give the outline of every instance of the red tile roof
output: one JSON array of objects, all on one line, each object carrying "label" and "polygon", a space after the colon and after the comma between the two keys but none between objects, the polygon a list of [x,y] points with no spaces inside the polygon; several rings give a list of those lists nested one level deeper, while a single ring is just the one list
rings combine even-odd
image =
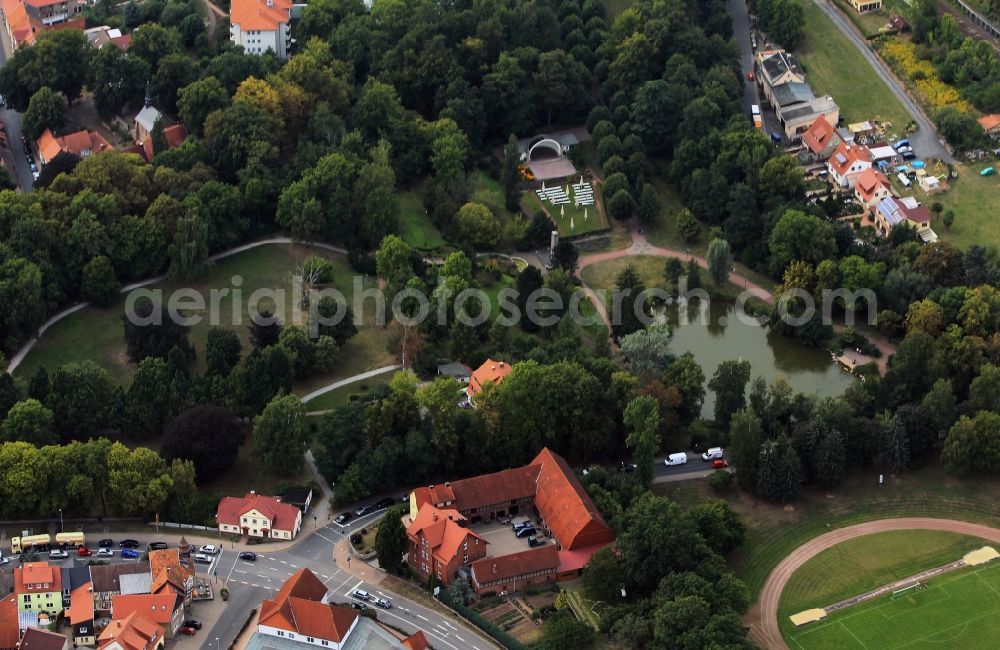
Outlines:
[{"label": "red tile roof", "polygon": [[58,592],[62,590],[61,579],[61,571],[59,567],[50,567],[49,563],[43,562],[26,563],[23,567],[14,568],[14,587],[15,593],[20,594],[26,593],[25,584],[39,585],[48,583],[49,587],[46,592]]},{"label": "red tile roof", "polygon": [[534,504],[563,549],[571,550],[597,544],[614,542],[613,534],[596,507],[564,459],[545,447],[533,461],[531,465],[541,465]]},{"label": "red tile roof", "polygon": [[274,0],[271,7],[266,0],[232,0],[230,7],[230,23],[239,26],[242,31],[251,30],[276,30],[281,23],[288,23],[290,18],[291,0]]},{"label": "red tile roof", "polygon": [[402,645],[410,650],[425,650],[430,647],[430,646],[422,630],[418,630],[417,632],[403,640]]},{"label": "red tile roof", "polygon": [[435,558],[442,562],[447,563],[457,555],[467,538],[474,537],[486,544],[486,540],[479,535],[463,526],[459,522],[464,520],[463,516],[455,509],[440,509],[426,503],[420,509],[416,517],[407,529],[407,535],[411,540],[416,542],[421,537],[425,538]]},{"label": "red tile roof", "polygon": [[560,573],[576,571],[585,567],[592,555],[602,548],[606,547],[609,544],[599,544],[591,546],[585,547],[574,550],[563,550],[559,551],[559,565],[558,572]]},{"label": "red tile roof", "polygon": [[994,129],[1000,126],[1000,114],[988,114],[979,118],[978,121],[984,130],[989,131]]},{"label": "red tile roof", "polygon": [[353,610],[321,602],[327,590],[320,580],[309,569],[303,568],[296,572],[282,587],[274,599],[264,600],[261,606],[258,624],[340,643],[344,641],[358,618],[358,614]]},{"label": "red tile roof", "polygon": [[15,648],[20,637],[19,628],[19,618],[16,595],[12,593],[0,599],[0,648]]},{"label": "red tile roof", "polygon": [[169,583],[177,593],[183,594],[188,591],[188,581],[194,578],[195,572],[193,566],[183,563],[180,558],[179,549],[151,550],[148,555],[150,565],[151,587],[151,592],[155,594],[161,592],[163,587]]},{"label": "red tile roof", "polygon": [[862,173],[858,178],[855,189],[862,200],[868,203],[880,187],[891,187],[889,180],[879,171],[873,168],[869,168]]},{"label": "red tile roof", "polygon": [[426,487],[421,487],[414,490],[418,510],[424,503],[429,503],[436,506],[448,505],[452,505],[455,500],[454,490],[450,486],[450,484],[434,485]]},{"label": "red tile roof", "polygon": [[869,151],[865,146],[841,143],[834,152],[828,162],[837,174],[841,176],[845,175],[850,168],[855,162],[860,161],[871,163],[872,159]]},{"label": "red tile roof", "polygon": [[512,370],[512,366],[506,362],[493,360],[488,358],[481,366],[474,371],[468,385],[468,393],[470,397],[474,397],[482,391],[484,386],[489,383],[500,383]]},{"label": "red tile roof", "polygon": [[220,501],[217,511],[217,521],[221,524],[236,526],[241,526],[240,517],[254,508],[269,519],[273,530],[292,531],[299,515],[300,511],[296,506],[283,503],[276,497],[251,493],[242,498],[230,497],[225,497]]},{"label": "red tile roof", "polygon": [[94,620],[94,603],[92,591],[92,583],[88,582],[71,591],[69,614],[70,612],[70,621],[74,625]]},{"label": "red tile roof", "polygon": [[135,612],[140,613],[156,623],[166,626],[170,625],[174,612],[179,605],[180,598],[177,593],[154,594],[114,595],[112,599],[112,614],[114,618],[123,619]]},{"label": "red tile roof", "polygon": [[66,636],[50,632],[35,628],[28,628],[22,638],[19,646],[19,650],[62,650],[68,646],[68,641]]},{"label": "red tile roof", "polygon": [[83,130],[57,137],[47,128],[37,142],[37,147],[45,161],[51,161],[61,152],[69,152],[82,157],[85,152],[96,154],[106,150],[113,150],[112,146],[100,133]]},{"label": "red tile roof", "polygon": [[540,468],[529,465],[452,482],[451,487],[455,495],[455,508],[462,511],[503,501],[515,501],[533,497],[537,492],[536,483]]},{"label": "red tile roof", "polygon": [[802,141],[814,154],[818,154],[823,151],[837,134],[835,129],[823,115],[820,115],[802,136]]},{"label": "red tile roof", "polygon": [[559,565],[559,552],[554,544],[546,544],[540,547],[497,557],[480,559],[472,563],[471,568],[473,578],[476,583],[482,584],[498,580],[505,580],[519,577],[540,571],[549,570],[555,572]]},{"label": "red tile roof", "polygon": [[145,615],[138,612],[134,612],[125,618],[113,620],[104,630],[98,640],[98,648],[103,648],[115,642],[127,650],[147,650],[151,645],[155,645],[155,640],[164,637],[165,629],[151,620]]}]

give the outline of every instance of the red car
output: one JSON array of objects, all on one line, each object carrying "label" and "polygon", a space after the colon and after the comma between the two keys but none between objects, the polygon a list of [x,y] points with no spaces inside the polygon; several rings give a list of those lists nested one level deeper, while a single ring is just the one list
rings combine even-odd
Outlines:
[{"label": "red car", "polygon": [[195,635],[197,631],[194,627],[190,626],[183,626],[179,628],[179,632],[182,634],[191,636]]},{"label": "red car", "polygon": [[753,71],[749,71],[747,74],[747,78],[749,81],[753,81],[754,79],[754,73]]},{"label": "red car", "polygon": [[92,556],[92,552],[89,548],[82,546],[78,548],[78,557],[87,557]]},{"label": "red car", "polygon": [[716,459],[712,461],[712,467],[715,469],[719,469],[728,467],[729,465],[728,461],[721,459]]}]

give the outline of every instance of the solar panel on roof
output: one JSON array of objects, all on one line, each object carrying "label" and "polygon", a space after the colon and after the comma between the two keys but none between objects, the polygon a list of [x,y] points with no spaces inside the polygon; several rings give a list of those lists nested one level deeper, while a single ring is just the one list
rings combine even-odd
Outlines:
[{"label": "solar panel on roof", "polygon": [[837,153],[835,157],[838,163],[840,164],[844,164],[847,162],[846,155],[845,157],[843,153]]}]

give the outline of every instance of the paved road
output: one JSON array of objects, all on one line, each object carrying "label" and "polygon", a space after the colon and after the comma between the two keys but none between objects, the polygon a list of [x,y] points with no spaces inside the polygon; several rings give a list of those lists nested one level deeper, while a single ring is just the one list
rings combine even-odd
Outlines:
[{"label": "paved road", "polygon": [[[0,110],[0,117],[5,123],[15,167],[14,172],[15,180],[25,192],[31,192],[33,185],[33,176],[22,148],[21,139],[22,135],[21,124],[21,114],[5,107]],[[0,67],[4,66],[12,50],[6,30],[0,30]]]},{"label": "paved road", "polygon": [[995,543],[1000,543],[1000,529],[956,520],[929,518],[898,518],[873,521],[837,529],[821,535],[798,547],[775,567],[767,578],[757,601],[744,617],[744,622],[750,629],[751,638],[760,646],[774,650],[789,650],[780,633],[777,616],[781,593],[794,572],[815,555],[839,543],[862,536],[881,532],[914,529],[948,531],[982,538]]},{"label": "paved road", "polygon": [[904,87],[878,55],[871,50],[867,42],[850,21],[828,0],[812,0],[816,5],[825,13],[839,30],[854,44],[878,75],[896,96],[905,109],[914,119],[918,125],[919,129],[908,137],[915,153],[922,158],[937,158],[946,161],[954,160],[943,143],[931,120],[910,96]]},{"label": "paved road", "polygon": [[[739,53],[741,75],[745,81],[748,72],[754,69],[754,59],[746,0],[728,0],[727,9],[733,21],[733,37],[736,42]],[[760,106],[759,89],[755,82],[744,81],[743,108],[748,118],[751,114],[751,106],[755,104]]]}]

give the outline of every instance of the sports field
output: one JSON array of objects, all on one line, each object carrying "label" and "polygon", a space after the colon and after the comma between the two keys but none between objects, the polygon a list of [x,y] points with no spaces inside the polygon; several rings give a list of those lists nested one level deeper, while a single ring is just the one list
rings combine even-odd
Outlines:
[{"label": "sports field", "polygon": [[976,569],[968,569],[931,579],[928,588],[893,600],[887,597],[834,614],[822,621],[802,627],[787,637],[790,647],[803,650],[840,650],[848,648],[891,650],[903,648],[960,648],[964,650],[984,650],[996,648],[1000,637],[1000,564],[995,563]]}]

